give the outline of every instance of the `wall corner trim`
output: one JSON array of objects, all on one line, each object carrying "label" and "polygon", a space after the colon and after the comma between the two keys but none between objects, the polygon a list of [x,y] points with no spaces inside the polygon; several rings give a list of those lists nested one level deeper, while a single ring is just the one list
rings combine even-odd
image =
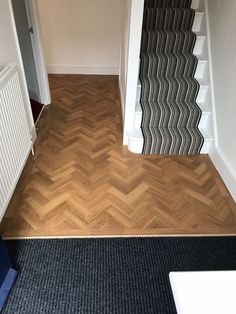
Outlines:
[{"label": "wall corner trim", "polygon": [[236,173],[232,166],[225,155],[220,149],[219,147],[211,149],[213,150],[209,153],[210,158],[220,175],[229,191],[235,202],[236,202]]}]

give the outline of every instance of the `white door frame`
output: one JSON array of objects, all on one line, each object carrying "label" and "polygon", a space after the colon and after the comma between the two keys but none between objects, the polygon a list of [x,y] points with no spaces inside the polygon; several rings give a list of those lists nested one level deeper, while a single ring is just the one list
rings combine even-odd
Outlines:
[{"label": "white door frame", "polygon": [[30,35],[35,63],[37,76],[41,101],[42,104],[47,105],[51,103],[51,96],[49,87],[48,76],[46,68],[43,49],[41,29],[40,24],[40,20],[38,6],[38,0],[25,0],[25,3],[27,14],[29,29],[32,28],[33,32],[32,34],[30,31]]}]

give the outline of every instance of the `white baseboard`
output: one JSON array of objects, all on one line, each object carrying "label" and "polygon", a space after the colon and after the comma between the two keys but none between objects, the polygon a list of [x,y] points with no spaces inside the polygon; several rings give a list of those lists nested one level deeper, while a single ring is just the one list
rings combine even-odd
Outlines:
[{"label": "white baseboard", "polygon": [[124,122],[125,106],[125,98],[124,91],[122,87],[121,81],[120,80],[120,76],[119,78],[119,86],[120,96],[122,112],[122,122],[123,138],[123,145],[126,146],[128,145],[128,140],[127,136],[124,131]]},{"label": "white baseboard", "polygon": [[124,129],[124,122],[125,108],[125,104],[124,93],[121,82],[120,81],[119,79],[119,84],[120,98],[121,102],[122,116],[122,123],[123,139],[123,145],[126,146],[128,145],[128,138]]},{"label": "white baseboard", "polygon": [[35,126],[31,129],[30,133],[31,135],[32,144],[33,146],[37,138],[37,134],[36,131]]},{"label": "white baseboard", "polygon": [[222,151],[218,148],[213,148],[209,155],[213,163],[220,175],[234,200],[236,203],[236,172],[235,170]]},{"label": "white baseboard", "polygon": [[47,65],[47,70],[49,74],[91,74],[98,75],[118,75],[119,71],[118,67],[92,66],[87,66],[59,65]]},{"label": "white baseboard", "polygon": [[122,115],[122,121],[124,125],[124,112],[125,104],[124,93],[121,82],[120,83],[120,79],[119,78],[119,83],[120,99],[121,103]]}]

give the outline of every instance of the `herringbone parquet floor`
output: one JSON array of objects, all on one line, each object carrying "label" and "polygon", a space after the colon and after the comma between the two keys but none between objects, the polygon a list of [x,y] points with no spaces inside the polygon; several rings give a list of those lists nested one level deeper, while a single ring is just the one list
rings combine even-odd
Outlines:
[{"label": "herringbone parquet floor", "polygon": [[117,77],[103,76],[54,75],[50,77],[53,104],[44,113],[38,125],[39,131],[35,158],[30,157],[22,177],[1,225],[2,234],[6,237],[117,235],[201,234],[236,234],[236,206],[215,169],[206,155],[189,157],[138,156],[130,153],[122,147],[121,113]]}]

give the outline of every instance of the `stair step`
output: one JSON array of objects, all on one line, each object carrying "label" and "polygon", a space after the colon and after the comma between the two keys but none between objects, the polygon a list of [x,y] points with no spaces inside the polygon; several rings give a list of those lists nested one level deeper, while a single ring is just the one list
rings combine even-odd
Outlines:
[{"label": "stair step", "polygon": [[205,50],[206,36],[200,33],[198,34],[197,35],[196,42],[194,46],[193,54],[196,56],[199,56],[204,55]]},{"label": "stair step", "polygon": [[[209,85],[203,80],[199,80],[200,87],[199,92],[197,98],[197,103],[199,104],[203,104],[207,101],[206,100],[209,90]],[[136,103],[140,103],[141,93],[141,83],[139,79],[138,81],[137,90],[136,99]]]},{"label": "stair step", "polygon": [[200,128],[200,131],[204,138],[204,142],[203,146],[201,150],[201,154],[208,154],[210,152],[211,148],[211,147],[213,144],[213,137],[210,131],[209,130],[209,129],[204,128]]},{"label": "stair step", "polygon": [[199,94],[198,92],[197,101],[196,99],[197,103],[201,104],[204,103],[206,98],[209,91],[209,85],[200,85]]},{"label": "stair step", "polygon": [[199,125],[199,127],[198,125],[199,129],[206,129],[208,126],[209,119],[211,115],[211,112],[209,111],[205,112],[202,112],[202,114]]},{"label": "stair step", "polygon": [[198,33],[199,31],[200,33],[203,25],[204,12],[196,12],[195,14],[194,23],[193,21],[192,31]]},{"label": "stair step", "polygon": [[200,59],[200,56],[198,59],[198,62],[196,70],[195,77],[197,80],[200,79],[204,78],[206,70],[208,63],[208,61],[203,59]]},{"label": "stair step", "polygon": [[210,112],[212,111],[211,107],[212,109],[212,103],[211,94],[209,88],[208,89],[206,94],[202,100],[203,101],[197,101],[198,106],[199,106],[203,113],[204,112]]},{"label": "stair step", "polygon": [[[208,80],[209,82],[208,76],[205,75],[203,78],[199,78],[198,83],[199,81],[200,86],[208,86]],[[138,78],[137,87],[137,89],[141,89],[141,83],[140,78]]]},{"label": "stair step", "polygon": [[135,114],[134,125],[135,130],[136,128],[140,128],[141,127],[142,115],[142,111],[140,103],[137,103],[136,106]]},{"label": "stair step", "polygon": [[206,41],[206,36],[202,35],[198,35],[196,41],[195,46],[193,52],[194,55],[197,56],[202,56],[204,54],[204,50]]},{"label": "stair step", "polygon": [[127,131],[128,143],[128,147],[129,151],[134,152],[132,153],[140,154],[142,153],[143,145],[143,137],[142,132],[140,128],[137,128],[132,131],[128,132]]},{"label": "stair step", "polygon": [[200,79],[204,78],[206,70],[207,64],[208,66],[208,61],[206,60],[198,60],[198,63],[195,75],[195,77],[197,80]]},{"label": "stair step", "polygon": [[200,0],[192,0],[191,7],[191,8],[195,10],[199,9]]},{"label": "stair step", "polygon": [[[198,103],[198,105],[204,114],[205,113],[211,113],[211,108],[210,103]],[[142,110],[140,102],[137,102],[136,105],[135,113],[138,114],[142,114]]]},{"label": "stair step", "polygon": [[[199,124],[199,128],[203,128],[201,129],[207,128],[209,119],[211,114],[211,111],[209,106],[206,106],[202,104],[199,104],[199,106],[201,109],[202,110],[202,114],[201,119]],[[142,115],[142,109],[140,103],[137,103],[136,106],[134,124],[134,129],[139,128],[141,127]]]},{"label": "stair step", "polygon": [[[142,153],[143,145],[143,136],[142,132],[140,128],[137,128],[132,131],[128,132],[127,131],[128,141],[128,147],[129,151],[134,152],[132,153],[140,154]],[[213,138],[211,134],[205,129],[200,129],[200,131],[204,137],[204,142],[203,146],[201,150],[201,154],[207,154],[210,150],[213,143]]]}]

